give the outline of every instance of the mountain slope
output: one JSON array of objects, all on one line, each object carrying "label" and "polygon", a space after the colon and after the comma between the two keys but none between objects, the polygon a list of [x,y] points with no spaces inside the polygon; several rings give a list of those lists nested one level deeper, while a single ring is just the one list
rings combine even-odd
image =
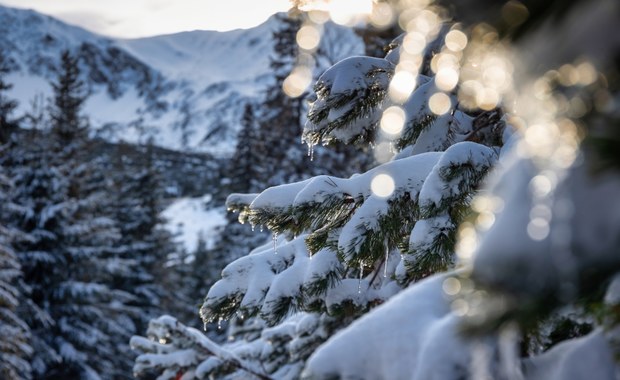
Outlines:
[{"label": "mountain slope", "polygon": [[[227,32],[197,31],[132,40],[106,38],[33,11],[0,7],[0,51],[7,59],[12,71],[8,80],[15,85],[11,95],[20,101],[20,113],[35,113],[42,108],[42,100],[51,94],[50,82],[62,50],[67,49],[79,55],[85,81],[91,94],[84,108],[97,135],[112,141],[144,142],[151,137],[157,145],[172,149],[208,152],[221,156],[229,156],[234,148],[244,105],[249,102],[260,103],[263,89],[273,79],[268,59],[272,51],[272,32],[279,22],[274,17],[254,28]],[[328,43],[342,46],[331,60],[338,60],[364,51],[362,43],[352,30],[330,24]]]}]

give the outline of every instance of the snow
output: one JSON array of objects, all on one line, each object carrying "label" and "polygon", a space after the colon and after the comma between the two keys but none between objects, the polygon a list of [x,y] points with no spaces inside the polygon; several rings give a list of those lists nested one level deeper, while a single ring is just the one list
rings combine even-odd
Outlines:
[{"label": "snow", "polygon": [[[324,82],[330,89],[330,95],[345,93],[360,89],[366,89],[376,81],[370,79],[367,74],[372,71],[378,69],[388,71],[393,71],[393,65],[381,58],[363,57],[357,56],[344,59],[333,66],[318,78],[318,82]],[[379,84],[387,85],[387,82],[380,81]]]},{"label": "snow", "polygon": [[[122,140],[135,142],[146,143],[145,137],[137,129],[128,127],[131,123],[135,121],[140,108],[144,106],[143,101],[135,88],[131,88],[126,91],[116,101],[112,102],[106,91],[96,92],[87,98],[84,107],[84,111],[91,119],[91,123],[97,127],[97,133],[103,137],[108,137],[108,140]],[[102,130],[105,125],[116,125],[116,128],[108,131]]]},{"label": "snow", "polygon": [[[373,130],[381,114],[380,107],[375,107],[363,110],[364,116],[336,128],[331,126],[340,123],[347,119],[347,115],[354,105],[370,92],[376,92],[378,88],[386,88],[389,82],[389,75],[394,71],[394,66],[389,62],[380,58],[353,56],[340,61],[324,72],[319,78],[316,85],[324,89],[317,93],[318,98],[311,106],[308,114],[309,118],[305,126],[302,140],[313,146],[321,142],[318,135],[325,134],[324,140],[336,139],[347,143],[354,140],[357,135]],[[342,105],[342,99],[349,100]]]},{"label": "snow", "polygon": [[[12,72],[11,74],[7,75],[6,80],[7,83],[14,84],[10,93],[12,98],[18,101],[18,107],[16,111],[17,114],[23,114],[32,111],[32,103],[35,96],[40,96],[42,101],[46,99],[52,94],[52,89],[50,83],[44,78],[23,73]],[[40,105],[44,107],[45,103]]]},{"label": "snow", "polygon": [[614,350],[600,328],[583,337],[566,341],[558,344],[548,351],[538,356],[525,359],[523,365],[523,372],[527,380],[578,380],[583,379],[612,380],[617,379],[614,369],[617,361],[614,357]]},{"label": "snow", "polygon": [[[13,72],[7,80],[15,85],[9,95],[19,101],[18,117],[31,110],[31,100],[40,95],[44,101],[51,95],[50,80],[54,78],[54,70],[63,48],[83,54],[82,68],[90,96],[84,109],[99,136],[109,140],[142,143],[152,136],[155,144],[171,149],[207,152],[220,157],[228,157],[233,154],[243,108],[246,103],[263,101],[265,87],[273,79],[269,63],[272,50],[272,33],[277,21],[274,17],[255,28],[225,32],[197,31],[130,40],[107,38],[27,10],[15,9],[0,6],[0,46],[12,63]],[[364,52],[361,40],[352,30],[329,23],[325,25],[328,56],[317,59],[318,66],[325,66],[346,57]],[[114,100],[109,94],[112,88],[116,92]],[[163,107],[155,107],[156,101]]]},{"label": "snow", "polygon": [[[415,380],[450,379],[465,377],[462,371],[468,367],[469,355],[465,342],[457,335],[457,319],[451,312],[449,298],[443,293],[442,286],[444,280],[456,273],[443,273],[417,283],[354,322],[347,328],[337,333],[319,348],[308,361],[304,375],[316,378]],[[408,360],[393,360],[397,357]]]},{"label": "snow", "polygon": [[[234,81],[242,81],[252,80],[266,73],[269,67],[269,55],[264,53],[271,51],[271,40],[263,36],[270,36],[277,25],[277,21],[272,17],[266,22],[252,29],[236,30],[227,32],[205,31],[193,31],[146,38],[125,40],[119,41],[119,45],[142,61],[149,62],[151,66],[161,72],[168,78],[175,81],[192,81],[192,85],[199,89],[205,89],[210,85],[230,78]],[[231,76],[232,72],[238,75]]]},{"label": "snow", "polygon": [[362,174],[355,175],[347,179],[328,176],[319,176],[306,180],[294,183],[272,187],[264,191],[255,198],[251,205],[252,209],[282,209],[291,206],[299,206],[306,203],[321,202],[328,196],[336,195],[342,198],[350,197],[357,198],[361,197],[374,199],[381,198],[372,194],[370,184],[373,178],[379,174],[387,174],[394,179],[396,188],[395,195],[399,195],[405,192],[412,192],[412,198],[417,195],[416,188],[420,187],[428,174],[440,158],[441,153],[427,153],[387,163]]},{"label": "snow", "polygon": [[[504,210],[495,216],[495,221],[490,230],[480,236],[480,244],[474,259],[474,277],[482,283],[508,290],[517,294],[533,296],[562,291],[566,297],[571,297],[580,286],[579,279],[586,273],[606,272],[620,265],[616,249],[620,243],[620,203],[610,202],[620,191],[620,179],[611,173],[592,174],[587,165],[578,162],[566,172],[559,170],[542,171],[532,160],[521,158],[514,152],[501,160],[501,169],[492,181],[491,192],[503,200]],[[550,188],[537,189],[535,178],[552,184]],[[527,281],[522,280],[525,274]]]},{"label": "snow", "polygon": [[[411,252],[431,250],[436,238],[447,231],[454,228],[454,225],[446,214],[439,216],[417,221],[411,233],[409,244]],[[410,256],[405,256],[405,261],[409,262],[413,262],[417,259],[417,255]]]},{"label": "snow", "polygon": [[295,289],[304,278],[303,273],[297,272],[305,267],[309,259],[304,240],[305,236],[301,236],[293,240],[280,245],[276,255],[271,242],[256,249],[247,256],[241,258],[226,266],[222,272],[222,279],[215,284],[209,291],[203,308],[209,308],[212,302],[224,298],[233,298],[242,297],[239,306],[241,310],[252,310],[256,308],[262,308],[265,312],[269,307],[269,302],[288,296],[291,289]]},{"label": "snow", "polygon": [[492,149],[483,145],[471,142],[461,142],[453,145],[448,148],[441,157],[439,161],[425,180],[420,193],[419,202],[422,207],[428,207],[432,205],[439,207],[442,201],[454,199],[463,193],[463,190],[467,188],[469,178],[461,176],[457,176],[449,179],[445,170],[452,166],[469,166],[478,173],[484,173],[492,167],[497,160],[497,153]]},{"label": "snow", "polygon": [[192,198],[186,197],[177,199],[161,213],[166,220],[165,228],[175,235],[176,241],[182,245],[188,253],[194,252],[198,244],[199,238],[202,237],[205,241],[207,248],[212,248],[221,228],[227,223],[225,210],[221,207],[217,208],[207,207],[211,201],[211,195],[207,195],[197,198]]}]

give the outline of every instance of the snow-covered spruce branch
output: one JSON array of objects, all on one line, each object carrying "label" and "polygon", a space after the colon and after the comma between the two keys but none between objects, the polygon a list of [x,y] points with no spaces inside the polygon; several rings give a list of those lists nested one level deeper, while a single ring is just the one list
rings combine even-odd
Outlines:
[{"label": "snow-covered spruce branch", "polygon": [[314,88],[317,97],[308,114],[308,124],[305,129],[302,138],[308,145],[328,144],[335,141],[343,142],[348,144],[357,143],[366,145],[374,141],[378,122],[381,116],[382,106],[388,85],[394,71],[394,64],[384,59],[365,57],[352,57],[340,61],[321,75]]},{"label": "snow-covered spruce branch", "polygon": [[[348,285],[347,279],[371,276],[366,286],[374,284],[380,262],[393,267],[389,272],[404,282],[409,278],[419,278],[452,265],[455,230],[462,215],[452,210],[464,208],[483,177],[496,160],[498,154],[493,149],[476,143],[465,142],[454,145],[444,152],[430,152],[389,162],[363,174],[346,179],[322,176],[296,183],[273,187],[256,196],[244,198],[232,194],[229,206],[240,208],[245,220],[253,224],[266,226],[281,236],[281,244],[269,244],[232,263],[223,270],[222,279],[211,288],[202,310],[203,319],[210,321],[229,318],[238,312],[248,315],[259,315],[271,324],[279,322],[293,311],[303,310],[310,305],[323,304],[317,310],[329,309],[337,305],[332,302],[325,302],[316,297],[342,292]],[[370,189],[371,181],[379,174],[386,174],[394,179],[395,189],[388,197],[377,196]],[[365,301],[354,301],[359,306],[366,305],[377,297],[370,294],[361,296]],[[392,250],[403,252],[403,262],[400,255],[386,263]]]},{"label": "snow-covered spruce branch", "polygon": [[130,344],[134,349],[142,352],[135,361],[134,372],[137,376],[151,369],[164,370],[162,375],[157,378],[161,380],[173,378],[187,370],[201,379],[209,373],[202,373],[208,366],[204,366],[201,371],[200,364],[206,362],[209,357],[217,357],[220,361],[219,366],[228,365],[246,372],[262,380],[271,380],[271,378],[253,364],[245,361],[232,352],[215,343],[198,330],[184,325],[171,316],[162,316],[149,322],[149,328],[147,332],[149,339],[138,336],[132,337]]}]

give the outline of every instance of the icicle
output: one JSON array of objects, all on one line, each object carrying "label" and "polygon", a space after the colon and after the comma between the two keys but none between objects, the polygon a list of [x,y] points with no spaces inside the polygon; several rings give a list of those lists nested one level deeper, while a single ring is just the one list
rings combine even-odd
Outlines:
[{"label": "icicle", "polygon": [[259,229],[261,233],[264,231],[264,226],[262,225],[261,224]]},{"label": "icicle", "polygon": [[276,254],[278,253],[277,250],[277,244],[278,234],[277,232],[273,232],[273,238],[272,236],[273,243],[273,247],[275,255]]},{"label": "icicle", "polygon": [[310,157],[310,161],[313,161],[314,155],[314,144],[312,143],[308,143],[308,151],[307,155]]},{"label": "icicle", "polygon": [[251,223],[251,231],[254,232],[255,230],[255,224],[253,223]]},{"label": "icicle", "polygon": [[221,331],[222,329],[222,318],[219,318],[218,321],[217,327],[218,331]]},{"label": "icicle", "polygon": [[389,249],[386,244],[385,255],[384,272],[383,277],[386,278],[387,276],[388,267],[389,253]]},{"label": "icicle", "polygon": [[208,324],[208,322],[207,324],[206,321],[203,325],[203,328],[206,333]]},{"label": "icicle", "polygon": [[363,264],[364,263],[360,262],[359,280],[358,281],[358,294],[361,294],[361,287],[363,276]]}]

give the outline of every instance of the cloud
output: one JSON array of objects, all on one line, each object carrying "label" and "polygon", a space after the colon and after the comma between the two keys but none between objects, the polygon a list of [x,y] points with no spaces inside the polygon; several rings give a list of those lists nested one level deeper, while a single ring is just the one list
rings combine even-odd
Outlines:
[{"label": "cloud", "polygon": [[289,0],[121,0],[80,0],[0,0],[0,4],[33,9],[59,18],[70,23],[104,35],[127,38],[148,36],[200,29],[213,30],[227,30],[252,27],[262,22],[275,12],[284,11],[290,6]]}]

